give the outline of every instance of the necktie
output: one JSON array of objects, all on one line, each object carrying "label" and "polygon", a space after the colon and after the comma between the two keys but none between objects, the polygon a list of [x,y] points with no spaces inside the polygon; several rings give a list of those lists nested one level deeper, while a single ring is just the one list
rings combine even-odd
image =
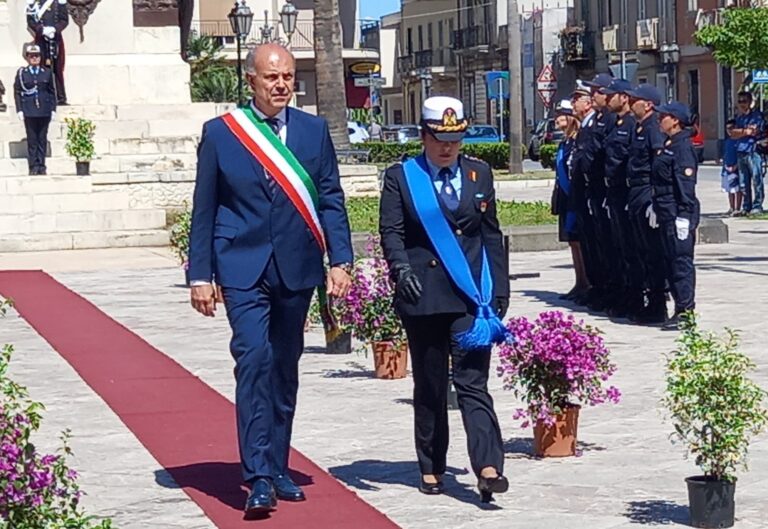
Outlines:
[{"label": "necktie", "polygon": [[459,198],[455,189],[450,181],[453,176],[453,171],[449,168],[444,168],[439,171],[438,175],[441,181],[443,182],[441,187],[440,194],[441,199],[447,208],[451,211],[455,211],[459,205]]},{"label": "necktie", "polygon": [[[265,121],[279,139],[280,120],[276,118],[266,118]],[[276,192],[276,182],[273,176],[269,172],[265,170],[265,175],[266,173],[270,193],[274,196]]]}]

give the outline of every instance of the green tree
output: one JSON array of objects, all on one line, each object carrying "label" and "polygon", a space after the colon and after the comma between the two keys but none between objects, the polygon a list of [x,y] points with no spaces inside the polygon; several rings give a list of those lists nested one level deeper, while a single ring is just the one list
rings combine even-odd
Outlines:
[{"label": "green tree", "polygon": [[695,39],[698,45],[710,48],[716,61],[721,64],[742,71],[750,71],[754,69],[768,69],[768,8],[729,8],[724,10],[723,24],[706,26],[695,33]]},{"label": "green tree", "polygon": [[233,102],[237,100],[237,77],[234,67],[229,65],[222,53],[222,44],[209,37],[192,33],[187,49],[187,60],[190,64],[191,76],[190,86],[192,101],[197,102]]}]

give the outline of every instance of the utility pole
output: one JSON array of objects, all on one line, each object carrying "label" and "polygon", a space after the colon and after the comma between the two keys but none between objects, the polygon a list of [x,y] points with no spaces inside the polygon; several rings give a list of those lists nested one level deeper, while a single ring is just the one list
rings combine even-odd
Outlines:
[{"label": "utility pole", "polygon": [[509,138],[510,142],[509,165],[509,171],[513,174],[523,173],[522,160],[523,127],[522,120],[522,88],[521,81],[522,77],[521,64],[521,43],[520,20],[518,12],[518,0],[507,0],[508,40],[509,86],[509,101],[510,105],[509,122]]}]

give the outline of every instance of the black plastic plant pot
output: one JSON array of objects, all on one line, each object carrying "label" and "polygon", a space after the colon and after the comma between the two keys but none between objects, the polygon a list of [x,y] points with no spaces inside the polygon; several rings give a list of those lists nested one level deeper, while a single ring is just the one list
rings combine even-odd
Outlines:
[{"label": "black plastic plant pot", "polygon": [[76,162],[76,175],[79,176],[86,176],[90,174],[90,162],[78,162],[80,161]]},{"label": "black plastic plant pot", "polygon": [[735,482],[724,481],[711,476],[697,476],[686,478],[688,488],[690,517],[691,526],[698,528],[713,529],[726,528],[734,526],[735,508]]}]

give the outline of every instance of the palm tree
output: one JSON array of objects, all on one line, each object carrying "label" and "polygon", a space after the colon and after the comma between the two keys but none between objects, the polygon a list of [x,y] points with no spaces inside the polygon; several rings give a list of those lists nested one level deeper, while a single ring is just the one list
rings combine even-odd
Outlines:
[{"label": "palm tree", "polygon": [[346,97],[340,23],[339,18],[339,0],[314,0],[314,39],[316,82],[318,113],[328,120],[332,140],[336,149],[349,149],[349,140],[346,116]]}]

